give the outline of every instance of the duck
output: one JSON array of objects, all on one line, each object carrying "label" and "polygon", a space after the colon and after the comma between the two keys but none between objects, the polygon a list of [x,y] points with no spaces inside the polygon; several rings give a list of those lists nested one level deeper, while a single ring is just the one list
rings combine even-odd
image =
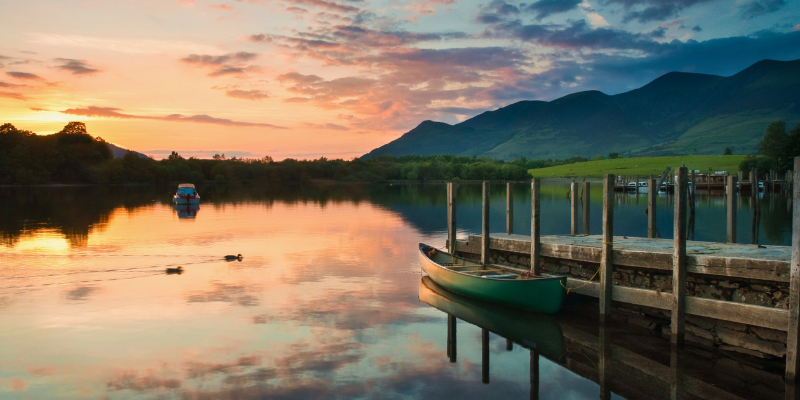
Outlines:
[{"label": "duck", "polygon": [[176,267],[178,268],[167,268],[166,271],[167,274],[182,274],[183,272],[183,268],[180,266]]},{"label": "duck", "polygon": [[242,259],[242,255],[240,254],[236,255],[226,255],[224,258],[229,261],[239,260],[240,262]]}]

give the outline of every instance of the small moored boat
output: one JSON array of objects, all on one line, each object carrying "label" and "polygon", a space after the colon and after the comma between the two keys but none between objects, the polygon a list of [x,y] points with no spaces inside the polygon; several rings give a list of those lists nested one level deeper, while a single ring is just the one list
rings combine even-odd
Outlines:
[{"label": "small moored boat", "polygon": [[199,204],[200,200],[200,197],[196,190],[195,185],[188,183],[179,184],[176,194],[173,197],[173,202],[176,204]]},{"label": "small moored boat", "polygon": [[471,297],[496,303],[549,314],[558,312],[562,305],[566,292],[566,276],[529,276],[501,266],[476,263],[452,255],[424,244],[419,243],[419,256],[423,271],[435,282],[446,289]]}]

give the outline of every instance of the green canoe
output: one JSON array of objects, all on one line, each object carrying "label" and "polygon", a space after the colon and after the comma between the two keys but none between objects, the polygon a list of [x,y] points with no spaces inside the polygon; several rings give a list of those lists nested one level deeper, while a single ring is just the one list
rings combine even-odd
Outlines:
[{"label": "green canoe", "polygon": [[419,243],[419,256],[423,271],[436,283],[447,289],[470,297],[519,308],[550,314],[557,313],[561,307],[566,293],[566,276],[526,276],[512,270],[493,265],[484,265],[456,257],[427,245]]},{"label": "green canoe", "polygon": [[420,282],[419,297],[420,301],[457,318],[511,340],[527,348],[538,350],[540,354],[553,361],[561,364],[565,363],[566,348],[564,336],[560,324],[550,316],[497,305],[480,301],[446,290],[434,282],[428,277],[423,277]]}]

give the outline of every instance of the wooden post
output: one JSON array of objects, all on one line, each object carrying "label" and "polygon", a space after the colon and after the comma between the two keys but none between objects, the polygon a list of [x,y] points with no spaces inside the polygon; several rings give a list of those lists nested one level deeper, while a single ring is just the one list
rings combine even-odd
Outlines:
[{"label": "wooden post", "polygon": [[606,325],[602,321],[599,326],[598,335],[598,362],[597,366],[598,374],[598,381],[600,392],[599,398],[602,400],[610,400],[611,398],[610,382],[611,378],[611,345],[610,334],[606,332]]},{"label": "wooden post", "polygon": [[757,184],[756,169],[754,168],[755,169],[751,169],[749,177],[751,190],[751,198],[755,198],[757,195]]},{"label": "wooden post", "polygon": [[736,177],[732,176],[727,176],[727,243],[736,243],[736,232],[737,228],[736,223],[737,209],[735,185],[736,187]]},{"label": "wooden post", "polygon": [[688,186],[689,196],[689,212],[693,215],[695,211],[696,191],[697,186],[696,175],[695,170],[692,170],[691,175],[691,179],[692,183]]},{"label": "wooden post", "polygon": [[450,363],[455,363],[457,359],[457,320],[455,316],[448,314],[448,355]]},{"label": "wooden post", "polygon": [[675,179],[674,243],[673,260],[673,279],[672,281],[673,297],[671,317],[671,342],[679,346],[683,345],[685,330],[685,318],[684,311],[686,284],[686,232],[687,212],[686,208],[687,194],[687,170],[684,166],[676,169]]},{"label": "wooden post", "polygon": [[533,178],[531,185],[531,201],[532,207],[531,230],[531,273],[537,276],[541,274],[540,245],[540,229],[541,225],[540,212],[540,178]]},{"label": "wooden post", "polygon": [[738,177],[737,181],[739,182],[739,186],[738,191],[741,191],[741,188],[743,184],[743,171],[738,171]]},{"label": "wooden post", "polygon": [[614,176],[608,173],[604,178],[603,197],[603,219],[601,253],[600,270],[600,291],[599,296],[600,318],[602,322],[611,316],[611,310],[612,289],[613,283],[612,277],[613,271],[613,216],[614,194]]},{"label": "wooden post", "polygon": [[489,190],[490,190],[488,181],[483,181],[482,188],[482,236],[481,259],[482,264],[489,264],[489,244],[490,240],[489,227],[489,208],[490,210]]},{"label": "wooden post", "polygon": [[577,182],[573,181],[570,186],[571,223],[570,228],[570,235],[577,235],[578,231],[578,203]]},{"label": "wooden post", "polygon": [[507,199],[506,204],[506,215],[507,219],[506,228],[506,234],[513,234],[513,200],[512,189],[512,185],[510,182],[506,184]]},{"label": "wooden post", "polygon": [[583,218],[583,232],[586,236],[590,234],[590,182],[583,182]]},{"label": "wooden post", "polygon": [[489,348],[489,331],[486,329],[482,329],[482,383],[486,384],[490,383],[490,379],[489,368],[490,368],[489,361],[489,357],[490,353]]},{"label": "wooden post", "polygon": [[[792,224],[793,228],[792,241],[792,255],[790,269],[789,323],[788,328],[786,359],[786,380],[795,381],[798,379],[798,372],[800,365],[800,358],[798,358],[798,347],[800,327],[800,174],[793,174],[793,205]],[[800,157],[795,157],[794,162],[794,171],[800,171]]]},{"label": "wooden post", "polygon": [[681,359],[678,352],[678,346],[672,344],[671,348],[670,359],[670,400],[680,400],[682,392],[681,386],[682,378],[682,370]]},{"label": "wooden post", "polygon": [[656,187],[657,181],[651,178],[648,182],[648,238],[656,238],[656,204],[657,194],[658,188]]},{"label": "wooden post", "polygon": [[510,339],[506,339],[506,351],[512,351],[513,349],[513,341]]},{"label": "wooden post", "polygon": [[531,387],[530,400],[539,400],[539,375],[540,377],[539,368],[539,355],[538,351],[534,349],[535,350],[530,350],[530,379]]},{"label": "wooden post", "polygon": [[447,187],[448,207],[447,211],[448,225],[448,238],[447,242],[448,248],[451,254],[455,255],[456,249],[456,192],[457,188],[455,183],[451,182],[447,182]]}]

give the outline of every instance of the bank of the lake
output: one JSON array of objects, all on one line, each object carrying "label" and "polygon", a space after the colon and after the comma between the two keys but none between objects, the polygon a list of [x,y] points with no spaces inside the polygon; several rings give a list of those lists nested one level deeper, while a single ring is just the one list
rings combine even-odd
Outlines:
[{"label": "bank of the lake", "polygon": [[738,170],[738,165],[748,156],[742,155],[686,155],[684,156],[650,157],[622,158],[587,161],[542,168],[532,169],[528,171],[532,177],[539,178],[568,177],[588,177],[599,178],[605,174],[628,175],[639,175],[643,177],[651,175],[660,176],[666,167],[675,167],[685,165],[689,170],[710,171],[726,171],[730,173]]}]

